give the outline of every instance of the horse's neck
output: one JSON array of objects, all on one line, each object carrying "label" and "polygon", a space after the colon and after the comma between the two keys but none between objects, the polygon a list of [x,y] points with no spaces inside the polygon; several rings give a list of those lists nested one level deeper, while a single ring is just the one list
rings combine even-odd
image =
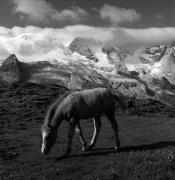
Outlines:
[{"label": "horse's neck", "polygon": [[64,119],[63,115],[61,114],[63,113],[57,112],[56,112],[53,117],[51,123],[50,121],[51,126],[57,129],[60,125]]}]

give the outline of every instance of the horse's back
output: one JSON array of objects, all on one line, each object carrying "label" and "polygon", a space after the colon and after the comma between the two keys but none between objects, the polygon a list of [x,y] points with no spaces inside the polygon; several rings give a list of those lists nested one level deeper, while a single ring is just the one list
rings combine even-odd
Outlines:
[{"label": "horse's back", "polygon": [[95,89],[91,89],[75,92],[69,95],[75,97],[75,100],[77,100],[77,102],[83,100],[86,104],[91,106],[92,104],[97,105],[103,105],[100,103],[107,103],[111,101],[112,97],[112,95],[110,91],[106,88],[93,88]]},{"label": "horse's back", "polygon": [[96,116],[98,114],[108,110],[108,111],[114,108],[114,99],[112,96],[111,92],[106,88],[96,88],[92,89],[74,92],[68,95],[64,101],[64,108],[66,108],[68,113],[71,115],[77,116],[79,118],[88,118]]}]

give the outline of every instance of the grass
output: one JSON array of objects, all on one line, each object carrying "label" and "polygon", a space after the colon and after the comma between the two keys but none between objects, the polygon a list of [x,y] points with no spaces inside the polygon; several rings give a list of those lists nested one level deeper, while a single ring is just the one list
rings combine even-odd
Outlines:
[{"label": "grass", "polygon": [[[11,87],[0,87],[1,96],[0,113],[1,117],[0,122],[0,179],[4,180],[7,179],[44,179],[51,180],[56,179],[107,180],[113,180],[117,179],[128,180],[160,180],[175,179],[175,130],[174,111],[166,107],[159,103],[151,101],[137,102],[135,108],[129,108],[129,115],[123,115],[118,111],[116,111],[116,119],[119,125],[119,131],[121,142],[121,148],[119,152],[113,152],[114,141],[113,134],[110,124],[104,116],[102,120],[102,128],[95,148],[89,152],[81,152],[80,143],[77,135],[75,135],[71,157],[66,159],[61,158],[65,150],[67,142],[67,130],[68,125],[66,122],[62,124],[58,132],[58,138],[56,143],[48,156],[44,156],[40,153],[41,143],[41,138],[40,129],[48,107],[60,93],[66,92],[64,88],[52,86],[42,86],[31,84]],[[90,141],[93,131],[92,120],[86,120],[82,122],[83,131],[87,140]]]}]

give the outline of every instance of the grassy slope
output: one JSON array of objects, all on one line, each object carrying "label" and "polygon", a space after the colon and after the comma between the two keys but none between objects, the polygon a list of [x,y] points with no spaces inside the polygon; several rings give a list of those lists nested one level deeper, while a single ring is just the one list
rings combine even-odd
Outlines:
[{"label": "grassy slope", "polygon": [[[0,179],[89,179],[123,179],[127,180],[146,179],[175,179],[175,129],[174,112],[163,107],[164,106],[154,102],[147,102],[137,103],[137,107],[129,110],[131,115],[122,115],[117,110],[116,115],[119,125],[119,130],[122,147],[120,152],[115,153],[112,148],[114,144],[113,133],[109,123],[106,118],[103,118],[103,126],[98,141],[94,150],[86,153],[80,151],[80,143],[76,134],[75,136],[72,155],[69,159],[63,159],[59,158],[63,154],[66,147],[67,138],[66,137],[68,124],[66,122],[61,125],[58,134],[58,139],[52,150],[48,156],[44,156],[40,154],[41,142],[40,128],[47,109],[49,105],[59,94],[65,91],[62,87],[31,85],[20,86],[8,88],[2,87],[0,89],[0,153]],[[93,126],[91,120],[82,121],[82,126],[87,140],[89,141],[93,132]]]}]

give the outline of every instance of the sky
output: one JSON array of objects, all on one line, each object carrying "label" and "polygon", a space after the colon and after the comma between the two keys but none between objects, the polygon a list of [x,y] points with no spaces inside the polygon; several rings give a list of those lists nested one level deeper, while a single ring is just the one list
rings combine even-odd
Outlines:
[{"label": "sky", "polygon": [[33,25],[41,27],[60,28],[69,25],[80,24],[94,26],[119,26],[133,28],[163,27],[170,27],[175,26],[175,0],[110,0],[0,0],[0,22],[1,26],[9,27],[18,26],[22,26]]},{"label": "sky", "polygon": [[0,58],[3,59],[13,52],[23,59],[32,59],[59,58],[58,49],[65,56],[65,47],[69,45],[74,38],[81,37],[95,40],[99,44],[105,45],[108,44],[116,44],[122,46],[143,46],[151,44],[160,43],[171,42],[175,40],[175,0],[0,0]]}]

